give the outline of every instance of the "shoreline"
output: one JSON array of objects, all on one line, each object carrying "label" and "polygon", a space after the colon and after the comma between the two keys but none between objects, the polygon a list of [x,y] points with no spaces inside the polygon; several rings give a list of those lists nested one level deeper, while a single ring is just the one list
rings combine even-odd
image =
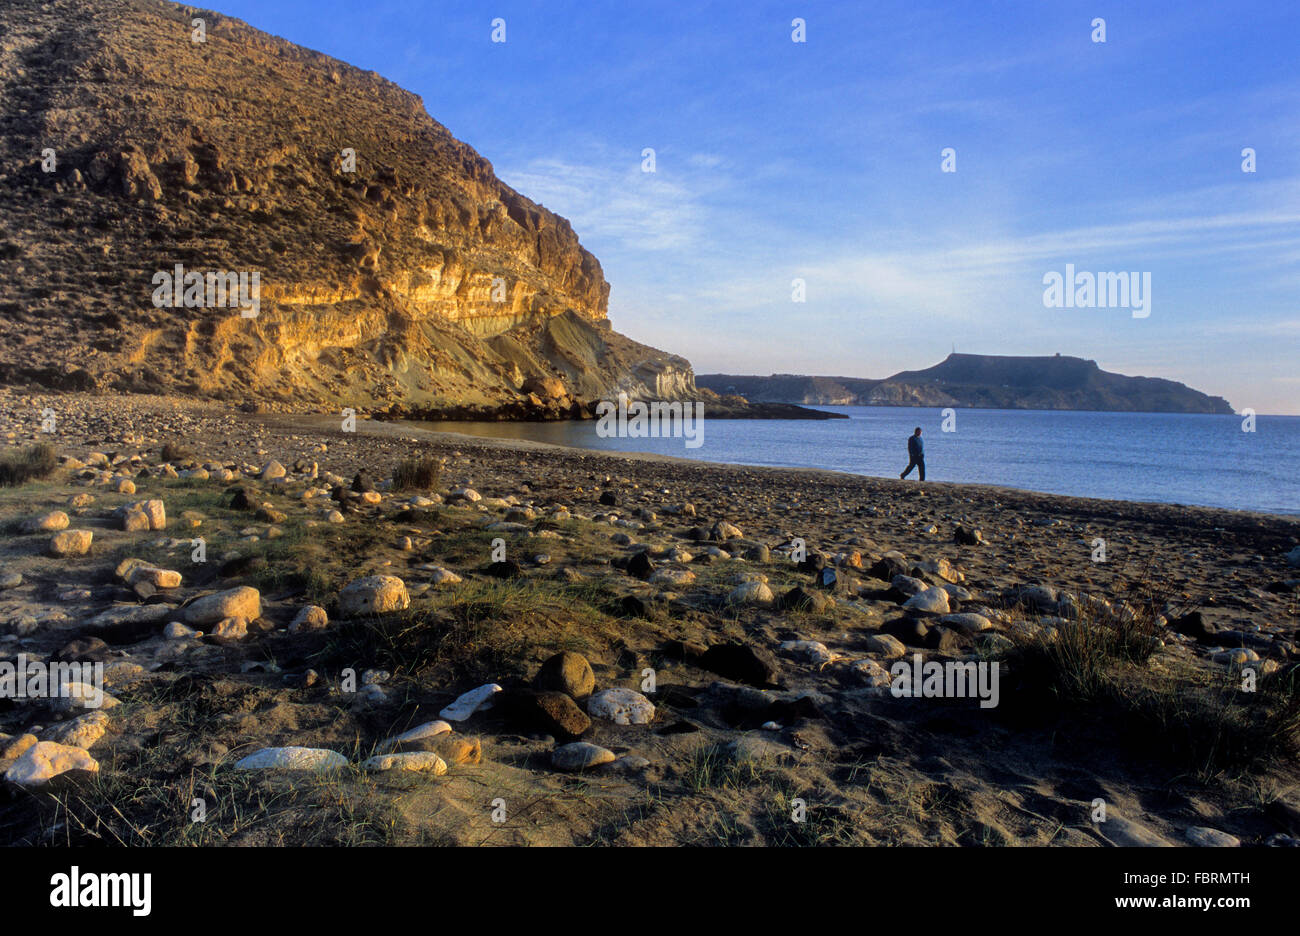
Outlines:
[{"label": "shoreline", "polygon": [[[346,433],[336,417],[257,414],[170,398],[0,397],[4,450],[46,440],[72,461],[25,485],[0,490],[0,659],[101,661],[112,708],[83,714],[37,700],[0,708],[0,817],[20,843],[48,838],[43,787],[12,789],[44,769],[27,753],[43,742],[100,775],[73,803],[79,823],[109,816],[116,836],[134,844],[357,844],[353,807],[366,814],[367,841],[394,844],[791,844],[792,829],[773,797],[806,790],[815,842],[928,845],[1177,843],[1206,830],[1260,845],[1291,842],[1291,807],[1260,803],[1258,782],[1293,791],[1300,776],[1281,717],[1300,664],[1300,574],[1285,558],[1300,540],[1300,519],[1240,511],[1059,496],[981,485],[880,479],[821,469],[756,467],[469,436],[368,419]],[[1006,666],[998,699],[894,694],[894,666]],[[1078,660],[1051,647],[1123,634],[1120,645],[1089,645],[1111,693],[1059,699],[1045,678]],[[198,778],[246,818],[238,829],[157,808]],[[501,829],[481,807],[485,788],[539,807],[528,821]],[[327,776],[296,770],[245,771],[303,747],[344,768]],[[425,766],[397,769],[388,741],[440,719],[456,724],[399,752]],[[637,722],[620,722],[587,698],[594,687],[640,705]],[[1245,665],[1259,671],[1261,703],[1223,702]],[[501,703],[458,720],[456,700],[495,684]],[[267,791],[322,818],[306,828],[291,810],[263,809]],[[419,487],[398,490],[392,479],[424,461],[436,468]],[[1100,827],[1087,817],[1098,794],[1126,822]],[[58,432],[41,435],[31,415],[54,409]],[[1218,759],[1212,776],[1196,773],[1207,755]],[[79,783],[75,766],[50,789]]]}]

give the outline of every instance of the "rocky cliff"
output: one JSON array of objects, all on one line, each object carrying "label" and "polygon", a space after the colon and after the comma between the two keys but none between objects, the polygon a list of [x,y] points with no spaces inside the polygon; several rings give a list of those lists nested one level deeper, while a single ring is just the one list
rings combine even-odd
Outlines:
[{"label": "rocky cliff", "polygon": [[884,379],[774,375],[767,377],[718,374],[699,375],[698,386],[722,393],[738,393],[752,402],[782,402],[817,405],[881,405],[950,406],[1007,409],[1046,409],[1148,412],[1233,413],[1230,403],[1221,397],[1213,397],[1168,379],[1126,376],[1102,370],[1095,361],[1062,355],[1036,357],[953,354],[934,367],[917,371],[905,371]]},{"label": "rocky cliff", "polygon": [[[500,182],[489,162],[427,115],[420,98],[381,78],[215,13],[151,0],[8,0],[0,10],[0,305],[0,381],[64,388],[189,393],[273,406],[331,405],[530,410],[561,414],[622,389],[634,395],[673,398],[695,392],[689,362],[615,334],[607,321],[609,289],[598,260],[582,247],[568,222]],[[235,302],[240,273],[256,304]]]}]

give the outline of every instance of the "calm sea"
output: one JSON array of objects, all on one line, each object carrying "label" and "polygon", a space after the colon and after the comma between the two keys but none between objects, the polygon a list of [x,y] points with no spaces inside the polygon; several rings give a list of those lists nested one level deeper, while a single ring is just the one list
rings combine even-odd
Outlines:
[{"label": "calm sea", "polygon": [[918,424],[923,430],[928,480],[983,483],[1068,495],[1199,505],[1300,515],[1300,416],[1259,416],[1253,433],[1244,431],[1240,416],[968,409],[955,410],[955,431],[944,432],[940,410],[905,407],[819,407],[850,416],[845,420],[723,420],[705,418],[702,446],[688,449],[681,438],[599,438],[595,422],[513,423],[432,422],[416,424],[426,428],[479,436],[530,440],[590,449],[647,452],[720,462],[770,466],[813,467],[895,479],[907,464],[906,438]]}]

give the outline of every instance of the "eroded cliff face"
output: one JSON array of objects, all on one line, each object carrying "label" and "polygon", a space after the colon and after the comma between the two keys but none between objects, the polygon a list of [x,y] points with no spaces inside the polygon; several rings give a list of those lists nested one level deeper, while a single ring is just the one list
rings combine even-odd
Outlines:
[{"label": "eroded cliff face", "polygon": [[[0,184],[8,193],[0,214],[0,316],[9,337],[0,349],[0,380],[60,387],[182,392],[263,402],[488,407],[537,399],[567,406],[627,389],[659,396],[684,396],[694,389],[689,362],[620,337],[608,329],[609,284],[566,221],[497,180],[490,163],[427,115],[419,98],[383,79],[214,13],[152,0],[16,0],[0,8]],[[256,272],[261,286],[255,318],[227,306],[154,304],[157,276],[179,265],[189,273]],[[205,41],[195,43],[195,17],[204,19]]]}]

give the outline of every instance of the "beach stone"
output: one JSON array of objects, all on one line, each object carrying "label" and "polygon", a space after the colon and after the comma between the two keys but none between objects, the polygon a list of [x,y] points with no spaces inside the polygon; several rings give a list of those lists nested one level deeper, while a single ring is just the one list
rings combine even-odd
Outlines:
[{"label": "beach stone", "polygon": [[1194,845],[1202,847],[1241,847],[1240,839],[1227,833],[1208,827],[1193,827],[1188,828],[1185,833],[1187,839]]},{"label": "beach stone", "polygon": [[590,695],[595,689],[595,677],[588,660],[580,654],[569,651],[564,651],[553,656],[544,662],[533,683],[536,689],[562,692],[575,699],[581,699]]},{"label": "beach stone", "polygon": [[407,609],[411,603],[404,581],[397,577],[389,575],[374,575],[355,580],[343,588],[339,595],[339,613],[345,616],[368,614],[380,614]]},{"label": "beach stone", "polygon": [[691,570],[672,568],[659,568],[649,578],[649,584],[673,587],[681,587],[692,584],[696,581],[696,575]]},{"label": "beach stone", "polygon": [[623,688],[610,688],[592,695],[587,704],[588,714],[622,725],[648,724],[654,719],[655,707],[645,696],[634,690]]},{"label": "beach stone", "polygon": [[626,570],[628,574],[644,580],[649,578],[655,570],[655,566],[646,552],[639,552],[629,558],[627,563]]},{"label": "beach stone", "polygon": [[160,499],[149,499],[140,503],[136,508],[144,513],[148,521],[150,530],[164,530],[166,525],[165,503]]},{"label": "beach stone", "polygon": [[890,581],[890,586],[898,592],[909,598],[926,590],[931,587],[921,580],[904,574],[897,574]]},{"label": "beach stone", "polygon": [[317,605],[308,605],[301,608],[292,620],[289,626],[289,633],[294,634],[302,632],[324,629],[329,625],[328,616],[325,609]]},{"label": "beach stone", "polygon": [[718,542],[724,542],[733,539],[738,539],[743,538],[743,533],[737,526],[725,521],[719,521],[714,524],[709,533],[708,538],[713,541]]},{"label": "beach stone", "polygon": [[924,572],[936,576],[946,582],[953,583],[960,583],[965,578],[945,557],[937,560],[923,562],[917,567]]},{"label": "beach stone", "polygon": [[436,776],[445,774],[448,766],[443,759],[435,753],[428,751],[415,751],[413,752],[395,753],[372,756],[362,763],[362,769],[376,772],[396,770],[431,773]]},{"label": "beach stone", "polygon": [[710,646],[699,659],[699,666],[724,677],[753,686],[763,687],[776,684],[778,669],[776,661],[767,651],[735,642]]},{"label": "beach stone", "polygon": [[813,665],[823,666],[835,660],[835,655],[821,642],[808,640],[782,641],[778,649],[783,652],[788,653]]},{"label": "beach stone", "polygon": [[452,732],[452,726],[446,721],[438,720],[424,723],[401,734],[385,740],[378,745],[377,750],[380,753],[400,752],[414,750],[433,750],[434,740]]},{"label": "beach stone", "polygon": [[61,744],[88,750],[107,733],[110,720],[108,713],[102,710],[95,710],[59,725],[51,730],[49,740]]},{"label": "beach stone", "polygon": [[248,619],[243,617],[229,617],[221,620],[215,624],[208,636],[220,641],[237,641],[248,637]]},{"label": "beach stone", "polygon": [[450,585],[458,584],[463,581],[462,577],[455,573],[447,569],[440,567],[436,567],[431,570],[430,581],[431,586]]},{"label": "beach stone", "polygon": [[121,519],[122,529],[127,532],[140,532],[149,530],[149,521],[147,515],[141,510],[132,509],[124,512]]},{"label": "beach stone", "polygon": [[287,473],[286,469],[279,461],[272,459],[264,464],[259,473],[259,477],[264,480],[273,480],[286,477]]},{"label": "beach stone", "polygon": [[1258,662],[1260,658],[1256,651],[1249,648],[1235,648],[1214,653],[1210,659],[1215,663],[1222,665],[1239,667],[1249,663]]},{"label": "beach stone", "polygon": [[553,735],[567,739],[575,739],[591,729],[591,721],[568,694],[558,691],[540,691],[528,689],[513,689],[503,693],[497,706],[508,718],[522,729]]},{"label": "beach stone", "polygon": [[907,653],[905,645],[893,635],[884,633],[870,635],[866,641],[867,651],[881,656],[888,660],[898,659]]},{"label": "beach stone", "polygon": [[18,572],[5,572],[0,574],[0,590],[6,590],[16,588],[23,584],[23,576]]},{"label": "beach stone", "polygon": [[898,552],[887,553],[867,570],[867,576],[891,583],[896,576],[905,575],[908,569],[906,561]]},{"label": "beach stone", "polygon": [[0,760],[12,761],[22,756],[25,752],[38,743],[39,739],[35,735],[28,733],[24,733],[16,738],[0,741]]},{"label": "beach stone", "polygon": [[856,660],[850,664],[850,670],[855,677],[870,687],[877,688],[891,686],[892,678],[887,670],[877,661],[870,659]]},{"label": "beach stone", "polygon": [[939,615],[948,614],[950,610],[948,592],[941,587],[932,587],[913,595],[902,606],[906,610]]},{"label": "beach stone", "polygon": [[471,765],[480,763],[482,758],[482,744],[478,738],[468,738],[451,735],[440,735],[436,743],[436,752],[450,764],[465,765]]},{"label": "beach stone", "polygon": [[90,549],[93,538],[93,532],[89,530],[65,530],[54,535],[50,542],[49,550],[55,557],[78,557],[86,555]]},{"label": "beach stone", "polygon": [[118,493],[123,494],[132,494],[136,493],[136,487],[133,481],[128,478],[120,478],[113,485],[113,490]]},{"label": "beach stone", "polygon": [[471,488],[467,487],[451,491],[448,500],[463,500],[470,503],[479,502],[482,498],[478,492]]},{"label": "beach stone", "polygon": [[799,586],[795,586],[781,596],[778,603],[783,610],[797,610],[817,614],[824,614],[831,610],[835,604],[834,600],[824,593],[819,591],[812,591]]},{"label": "beach stone", "polygon": [[27,533],[48,532],[55,532],[66,529],[70,522],[67,514],[59,509],[39,516],[31,518],[24,522],[22,529]]},{"label": "beach stone", "polygon": [[1287,553],[1284,558],[1288,565],[1295,568],[1300,568],[1300,546],[1296,546]]},{"label": "beach stone", "polygon": [[276,769],[310,771],[321,771],[345,768],[348,763],[347,758],[336,752],[328,750],[295,746],[264,748],[238,761],[233,766],[237,769]]},{"label": "beach stone", "polygon": [[134,567],[127,578],[128,583],[133,585],[143,581],[157,588],[175,588],[180,586],[182,579],[181,573],[172,570],[168,570],[145,565]]},{"label": "beach stone", "polygon": [[238,617],[252,620],[261,616],[262,612],[260,594],[258,590],[250,586],[241,586],[205,596],[194,601],[183,609],[184,623],[195,625],[204,625],[215,624],[225,619]]},{"label": "beach stone", "polygon": [[960,525],[955,529],[954,536],[954,542],[959,545],[968,546],[974,546],[983,543],[984,539],[982,531],[978,529],[968,528]]},{"label": "beach stone", "polygon": [[966,634],[973,634],[988,630],[993,626],[989,619],[976,613],[945,614],[939,618],[939,623],[953,628]]},{"label": "beach stone", "polygon": [[1143,824],[1112,814],[1104,822],[1096,824],[1095,828],[1099,831],[1101,835],[1115,845],[1122,847],[1169,847],[1174,844]]},{"label": "beach stone", "polygon": [[490,683],[478,687],[463,694],[439,713],[441,718],[453,722],[465,721],[480,709],[490,708],[492,696],[502,691],[502,687],[494,683]]},{"label": "beach stone", "polygon": [[556,748],[552,753],[552,765],[557,769],[567,771],[578,771],[613,762],[616,758],[612,751],[588,742],[575,742]]},{"label": "beach stone", "polygon": [[30,787],[41,786],[55,777],[71,771],[99,772],[99,763],[80,747],[48,741],[40,741],[26,749],[5,773],[5,779],[18,785]]},{"label": "beach stone", "polygon": [[186,626],[180,622],[176,621],[166,623],[163,632],[163,636],[169,640],[180,640],[200,636],[200,632]]},{"label": "beach stone", "polygon": [[760,581],[748,581],[739,585],[729,593],[726,600],[728,604],[737,605],[771,605],[775,601],[774,596],[768,585]]}]

